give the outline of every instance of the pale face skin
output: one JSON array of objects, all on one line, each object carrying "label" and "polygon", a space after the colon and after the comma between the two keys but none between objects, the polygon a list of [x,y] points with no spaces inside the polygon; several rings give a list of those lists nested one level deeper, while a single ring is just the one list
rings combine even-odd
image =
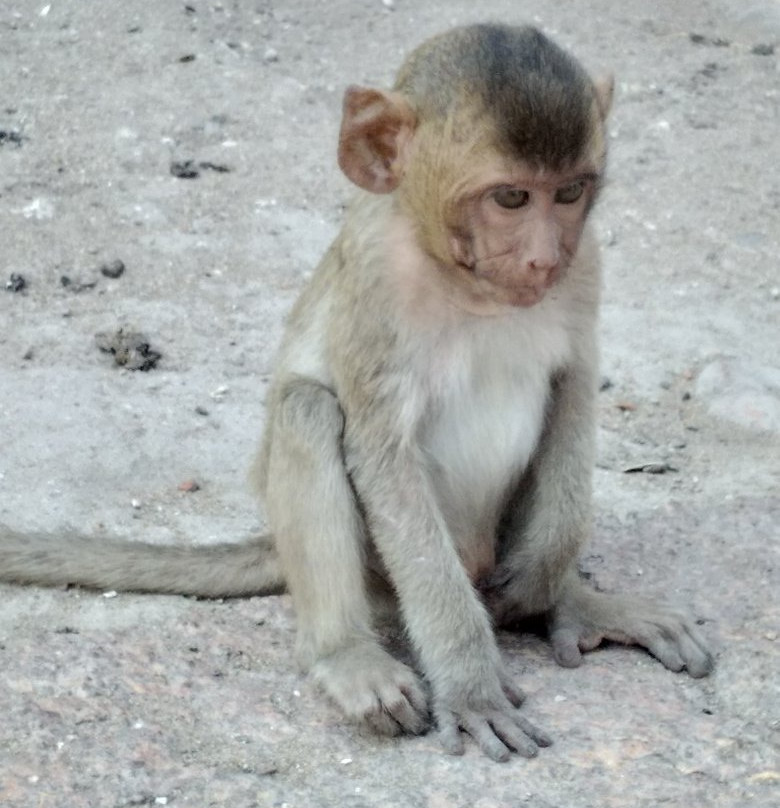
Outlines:
[{"label": "pale face skin", "polygon": [[510,306],[529,307],[540,302],[548,290],[557,283],[570,264],[579,244],[587,213],[595,197],[598,176],[590,166],[581,166],[562,174],[533,170],[527,167],[514,168],[511,172],[498,172],[471,194],[465,204],[465,221],[452,238],[453,254],[458,264],[470,271],[475,279],[483,281],[481,288],[489,287],[492,301]]}]

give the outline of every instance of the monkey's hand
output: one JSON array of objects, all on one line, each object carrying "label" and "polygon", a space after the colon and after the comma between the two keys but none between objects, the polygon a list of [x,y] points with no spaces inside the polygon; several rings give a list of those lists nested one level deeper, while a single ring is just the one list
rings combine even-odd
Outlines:
[{"label": "monkey's hand", "polygon": [[508,760],[512,751],[530,759],[538,754],[538,748],[551,745],[552,741],[548,735],[521,716],[517,709],[524,699],[524,695],[512,682],[504,671],[500,670],[498,676],[492,671],[484,671],[469,683],[449,680],[446,692],[435,695],[434,710],[441,743],[448,753],[458,755],[464,753],[464,740],[460,729],[471,735],[485,754],[495,761],[502,762]]},{"label": "monkey's hand", "polygon": [[364,723],[380,734],[393,736],[401,733],[420,734],[429,726],[429,714],[426,695],[418,678],[410,668],[394,658],[376,643],[360,643],[339,650],[314,664],[312,671],[314,679],[351,720]]},{"label": "monkey's hand", "polygon": [[677,672],[686,669],[691,676],[697,678],[708,675],[713,669],[714,661],[702,636],[688,616],[676,610],[639,599],[596,592],[588,587],[573,573],[568,579],[558,602],[551,611],[549,617],[550,636],[556,661],[567,668],[581,665],[582,652],[594,649],[604,640],[643,646],[668,669]]}]

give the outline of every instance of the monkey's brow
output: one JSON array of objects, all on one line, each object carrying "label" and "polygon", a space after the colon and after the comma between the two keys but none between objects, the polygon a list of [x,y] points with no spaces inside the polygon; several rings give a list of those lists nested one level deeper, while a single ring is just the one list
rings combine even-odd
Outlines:
[{"label": "monkey's brow", "polygon": [[602,173],[591,169],[587,169],[580,171],[553,173],[551,172],[547,177],[543,172],[541,176],[534,178],[522,177],[508,184],[518,189],[528,189],[535,185],[550,188],[561,188],[577,182],[588,182],[598,186],[602,181]]},{"label": "monkey's brow", "polygon": [[593,170],[586,170],[584,171],[575,173],[570,177],[563,179],[562,183],[565,184],[571,182],[583,181],[597,183],[601,180],[602,175],[598,172]]}]

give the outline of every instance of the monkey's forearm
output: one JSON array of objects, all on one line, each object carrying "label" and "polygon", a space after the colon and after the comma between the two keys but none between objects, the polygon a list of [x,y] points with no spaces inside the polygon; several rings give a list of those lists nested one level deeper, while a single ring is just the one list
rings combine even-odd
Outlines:
[{"label": "monkey's forearm", "polygon": [[364,464],[353,470],[352,475],[369,519],[369,529],[399,597],[405,623],[419,653],[424,669],[434,684],[441,675],[452,676],[451,661],[454,655],[465,663],[478,659],[481,666],[499,665],[499,656],[487,613],[475,593],[454,546],[444,519],[439,510],[425,470],[411,452],[401,450],[380,464]]}]

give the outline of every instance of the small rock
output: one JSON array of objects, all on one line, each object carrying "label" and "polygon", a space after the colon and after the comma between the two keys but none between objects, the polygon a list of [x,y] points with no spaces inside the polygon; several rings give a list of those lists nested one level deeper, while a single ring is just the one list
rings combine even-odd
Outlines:
[{"label": "small rock", "polygon": [[124,263],[120,259],[116,259],[101,266],[100,271],[103,276],[113,279],[117,279],[124,274],[126,268]]},{"label": "small rock", "polygon": [[187,493],[193,493],[197,491],[201,488],[200,484],[194,480],[188,480],[183,482],[178,485],[178,490]]},{"label": "small rock", "polygon": [[74,281],[70,276],[62,275],[60,279],[61,285],[65,288],[77,294],[92,289],[97,285],[97,281]]},{"label": "small rock", "polygon": [[193,160],[187,160],[183,161],[175,161],[170,164],[170,173],[175,177],[182,179],[193,179],[199,177],[199,171]]},{"label": "small rock", "polygon": [[653,462],[634,466],[624,469],[624,473],[636,473],[659,474],[664,474],[668,472],[677,472],[678,469],[665,462]]},{"label": "small rock", "polygon": [[113,354],[115,363],[130,370],[148,371],[155,367],[161,357],[161,353],[151,348],[147,337],[139,332],[127,331],[122,328],[113,333],[102,332],[95,335],[96,344],[101,351]]},{"label": "small rock", "polygon": [[203,161],[198,164],[200,169],[213,171],[219,173],[229,173],[231,170],[229,166],[223,164],[219,164],[208,161]]},{"label": "small rock", "polygon": [[15,293],[23,291],[27,285],[26,279],[20,273],[12,273],[5,285],[6,290]]},{"label": "small rock", "polygon": [[0,146],[9,145],[15,145],[16,147],[20,147],[24,138],[22,136],[19,132],[11,130],[4,130],[0,129]]}]

